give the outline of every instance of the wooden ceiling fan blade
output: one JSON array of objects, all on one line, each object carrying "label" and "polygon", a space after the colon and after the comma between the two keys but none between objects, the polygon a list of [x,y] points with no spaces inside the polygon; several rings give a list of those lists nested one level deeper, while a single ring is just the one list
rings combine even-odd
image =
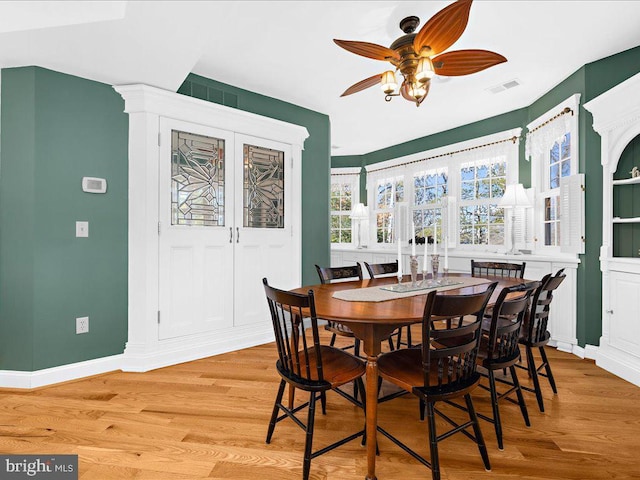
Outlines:
[{"label": "wooden ceiling fan blade", "polygon": [[352,53],[376,60],[381,60],[383,61],[391,59],[399,59],[398,53],[386,47],[368,42],[352,41],[334,39],[333,41],[339,46]]},{"label": "wooden ceiling fan blade", "polygon": [[382,74],[377,74],[375,75],[360,81],[349,87],[341,96],[341,97],[353,94],[366,89],[370,87],[380,83]]},{"label": "wooden ceiling fan blade", "polygon": [[435,73],[442,76],[461,76],[475,73],[496,65],[508,61],[505,57],[497,53],[484,50],[459,50],[445,53],[437,56],[432,59]]},{"label": "wooden ceiling fan blade", "polygon": [[421,29],[415,36],[413,44],[415,52],[419,54],[424,46],[431,48],[427,53],[429,56],[436,55],[445,50],[455,43],[462,34],[467,26],[472,0],[458,0],[457,2],[446,7],[431,18]]}]

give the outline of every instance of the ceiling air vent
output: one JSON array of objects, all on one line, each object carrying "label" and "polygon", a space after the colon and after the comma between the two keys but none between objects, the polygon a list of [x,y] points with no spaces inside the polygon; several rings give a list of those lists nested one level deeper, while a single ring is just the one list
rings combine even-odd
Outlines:
[{"label": "ceiling air vent", "polygon": [[515,79],[486,89],[490,92],[494,94],[519,86],[520,84],[519,80]]}]

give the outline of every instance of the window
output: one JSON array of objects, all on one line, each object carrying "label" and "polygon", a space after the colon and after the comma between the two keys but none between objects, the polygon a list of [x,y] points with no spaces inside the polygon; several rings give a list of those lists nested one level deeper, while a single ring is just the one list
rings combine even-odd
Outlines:
[{"label": "window", "polygon": [[561,241],[560,218],[560,178],[572,175],[571,160],[571,134],[569,130],[561,140],[555,142],[549,151],[544,163],[545,175],[544,189],[542,191],[542,196],[544,203],[544,216],[543,220],[544,236],[544,245],[549,246],[559,246]]},{"label": "window", "polygon": [[394,214],[393,210],[397,202],[404,202],[404,181],[403,176],[382,179],[377,181],[375,189],[376,194],[374,210],[376,221],[376,239],[377,243],[394,243],[393,231],[394,223]]},{"label": "window", "polygon": [[354,169],[332,169],[330,196],[330,236],[332,244],[349,244],[353,243],[353,223],[350,217],[352,209],[359,200],[359,174],[360,168]]},{"label": "window", "polygon": [[459,241],[461,245],[504,245],[505,230],[504,219],[504,209],[498,206],[499,199],[503,196],[506,186],[507,161],[505,156],[500,156],[495,158],[462,164],[460,168],[460,178]]},{"label": "window", "polygon": [[518,141],[521,129],[514,129],[424,152],[367,166],[368,205],[373,206],[372,220],[376,223],[369,232],[375,236],[378,245],[393,243],[394,217],[394,207],[397,202],[406,202],[411,212],[409,222],[413,221],[416,237],[433,236],[442,245],[446,239],[449,247],[462,246],[470,249],[492,247],[496,250],[505,249],[505,228],[504,209],[498,205],[507,185],[518,181]]},{"label": "window", "polygon": [[562,238],[568,231],[563,226],[570,218],[562,219],[561,208],[561,184],[565,179],[578,173],[577,136],[577,115],[579,103],[579,95],[574,95],[528,125],[527,144],[527,159],[531,159],[532,184],[536,197],[536,212],[535,227],[536,247],[560,250],[561,245],[565,245],[569,239]]},{"label": "window", "polygon": [[431,236],[437,239],[440,244],[443,240],[442,228],[443,222],[443,208],[446,208],[446,198],[448,191],[448,180],[447,169],[440,169],[417,172],[413,176],[413,199],[412,203],[413,223],[416,229],[414,235],[425,238]]}]

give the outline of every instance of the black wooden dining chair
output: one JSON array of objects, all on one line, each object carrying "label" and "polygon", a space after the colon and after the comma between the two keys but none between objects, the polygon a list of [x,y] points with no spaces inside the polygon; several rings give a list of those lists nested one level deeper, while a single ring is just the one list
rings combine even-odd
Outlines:
[{"label": "black wooden dining chair", "polygon": [[[553,293],[565,279],[564,269],[560,269],[553,277],[550,273],[542,279],[540,285],[534,293],[524,324],[523,331],[519,343],[525,347],[527,362],[527,369],[535,387],[521,387],[525,390],[535,393],[540,411],[544,413],[544,404],[539,376],[547,378],[554,394],[558,394],[554,377],[544,347],[549,343],[550,337],[548,326],[550,307],[553,297]],[[533,352],[534,347],[538,349],[542,361],[537,366]]]},{"label": "black wooden dining chair", "polygon": [[[397,274],[398,270],[398,260],[393,262],[385,263],[369,264],[368,262],[364,262],[365,267],[371,279],[372,278],[380,278],[390,276],[393,274]],[[402,344],[408,347],[412,347],[411,332],[410,327],[407,327],[407,341],[402,343],[402,335],[403,327],[399,327],[389,338],[389,342],[390,350],[394,350],[396,348],[401,348]],[[393,336],[396,336],[396,346],[394,347],[392,339]]]},{"label": "black wooden dining chair", "polygon": [[[381,378],[400,387],[402,391],[383,397],[380,402],[390,400],[408,392],[418,397],[425,407],[428,422],[430,461],[425,459],[386,430],[378,426],[379,431],[397,445],[432,470],[432,480],[440,480],[438,442],[460,431],[476,443],[486,469],[490,470],[490,463],[486,447],[470,393],[479,384],[481,377],[477,370],[476,363],[482,320],[486,306],[498,282],[494,282],[482,293],[466,295],[445,295],[432,291],[427,295],[422,324],[422,344],[420,348],[400,349],[381,355],[377,361]],[[470,421],[459,424],[435,407],[437,403],[464,397]],[[439,436],[436,431],[435,414],[439,416],[454,427]],[[470,322],[451,322],[451,329],[439,324],[439,318],[464,317],[466,321],[471,315],[475,318]],[[473,434],[466,430],[472,427]]]},{"label": "black wooden dining chair", "polygon": [[526,262],[522,262],[521,264],[501,262],[479,262],[471,259],[471,275],[475,277],[490,276],[499,276],[505,278],[524,278],[524,273],[526,265]]},{"label": "black wooden dining chair", "polygon": [[[325,284],[337,280],[363,280],[362,268],[358,262],[355,266],[333,267],[322,267],[315,265],[321,284]],[[349,327],[326,319],[325,329],[333,334],[330,341],[330,346],[334,346],[337,336],[354,338],[354,343],[342,348],[349,349],[353,348],[356,356],[360,356],[360,341],[354,335]],[[357,392],[353,395],[357,398]]]},{"label": "black wooden dining chair", "polygon": [[[492,417],[478,413],[478,417],[494,424],[499,449],[503,451],[503,439],[502,426],[499,408],[499,401],[504,399],[519,405],[526,426],[530,426],[528,412],[515,366],[520,358],[519,340],[521,335],[521,329],[533,292],[540,286],[540,282],[531,282],[508,287],[502,289],[494,306],[488,331],[484,332],[481,339],[478,357],[478,365],[482,367],[481,374],[489,379],[489,385],[485,386],[481,382],[480,387],[490,392],[492,409]],[[509,369],[511,379],[496,377],[495,371]],[[506,384],[509,388],[503,392],[498,392],[497,383]],[[509,396],[515,392],[518,401]]]},{"label": "black wooden dining chair", "polygon": [[[320,344],[313,290],[306,295],[297,294],[270,287],[265,277],[263,282],[273,325],[278,356],[276,367],[281,379],[268,428],[266,443],[270,443],[277,423],[289,417],[306,432],[303,467],[303,480],[309,479],[311,460],[316,457],[348,442],[364,435],[364,429],[352,434],[328,446],[314,452],[312,448],[316,402],[323,399],[327,391],[332,390],[359,406],[363,407],[337,388],[352,381],[360,391],[364,400],[365,394],[362,377],[366,370],[364,362],[358,358],[340,349]],[[283,405],[282,398],[287,384],[291,387],[309,392],[310,396],[308,401],[295,407]],[[305,408],[309,409],[306,424],[295,415]],[[303,319],[308,319],[310,326],[305,329]]]}]

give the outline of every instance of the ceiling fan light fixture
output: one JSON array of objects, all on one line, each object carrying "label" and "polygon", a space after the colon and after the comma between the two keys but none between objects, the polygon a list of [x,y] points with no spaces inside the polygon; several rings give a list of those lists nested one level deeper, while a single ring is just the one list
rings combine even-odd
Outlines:
[{"label": "ceiling fan light fixture", "polygon": [[421,82],[416,82],[416,83],[412,83],[409,89],[409,95],[416,99],[416,100],[420,100],[422,98],[426,95],[426,89]]},{"label": "ceiling fan light fixture", "polygon": [[[414,33],[420,22],[418,16],[405,17],[399,24],[404,35],[398,38],[388,47],[368,42],[333,39],[335,44],[352,53],[375,60],[389,62],[395,69],[362,80],[349,87],[341,96],[353,94],[380,83],[387,102],[398,96],[419,106],[429,93],[431,80],[436,75],[446,77],[459,76],[472,74],[507,61],[504,56],[487,50],[471,49],[447,51],[459,38],[466,28],[472,0],[457,0],[440,11],[427,21],[418,32]],[[402,76],[402,82],[399,87],[395,72],[399,72]]]},{"label": "ceiling fan light fixture", "polygon": [[432,78],[435,74],[432,62],[430,58],[426,57],[421,57],[417,65],[415,77],[418,82],[423,83]]},{"label": "ceiling fan light fixture", "polygon": [[395,74],[392,70],[388,70],[390,71],[386,71],[382,74],[381,81],[381,87],[383,91],[386,95],[389,95],[396,91],[398,86]]}]

